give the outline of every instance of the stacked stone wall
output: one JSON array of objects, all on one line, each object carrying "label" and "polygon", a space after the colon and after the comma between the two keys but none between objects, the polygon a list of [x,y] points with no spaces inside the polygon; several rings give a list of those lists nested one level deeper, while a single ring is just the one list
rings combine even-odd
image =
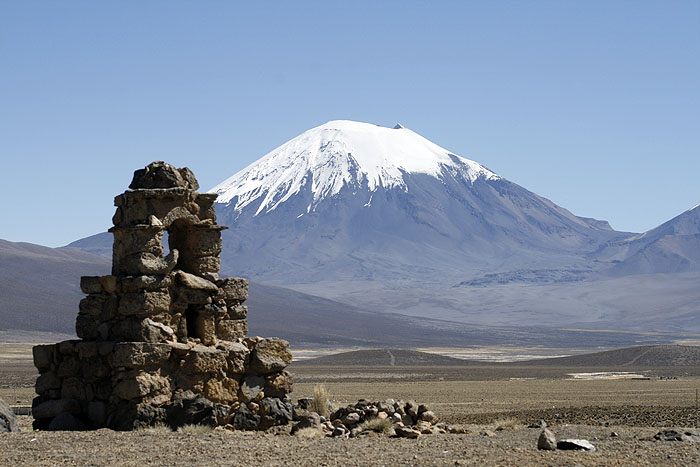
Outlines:
[{"label": "stacked stone wall", "polygon": [[[109,427],[123,431],[164,422],[175,428],[184,424],[232,425],[239,429],[263,429],[288,422],[292,415],[292,403],[288,395],[292,389],[292,378],[285,368],[292,358],[287,341],[275,338],[246,337],[248,285],[244,278],[219,278],[222,226],[217,225],[214,207],[215,195],[196,193],[198,183],[189,169],[177,169],[161,161],[135,172],[130,190],[115,198],[113,265],[111,276],[81,278],[81,289],[87,296],[80,302],[75,331],[80,339],[34,347],[34,362],[39,372],[33,409],[36,428],[53,430]],[[164,240],[167,231],[169,251],[166,255]]]}]

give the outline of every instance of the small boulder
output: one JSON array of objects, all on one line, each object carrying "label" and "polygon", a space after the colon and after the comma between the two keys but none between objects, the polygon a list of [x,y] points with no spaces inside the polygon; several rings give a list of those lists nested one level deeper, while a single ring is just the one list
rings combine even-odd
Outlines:
[{"label": "small boulder", "polygon": [[438,419],[434,412],[428,410],[420,414],[420,420],[425,421],[431,424],[436,424],[438,421]]},{"label": "small boulder", "polygon": [[320,416],[315,412],[309,412],[308,414],[300,418],[298,422],[292,427],[291,433],[293,434],[301,429],[306,428],[310,428],[321,429],[322,424],[321,423]]},{"label": "small boulder", "polygon": [[661,441],[675,441],[696,442],[700,442],[700,433],[696,433],[689,431],[681,432],[674,430],[663,430],[654,435],[654,440]]},{"label": "small boulder", "polygon": [[421,436],[421,432],[417,430],[407,427],[400,427],[396,426],[395,429],[396,436],[404,438],[413,439],[419,438]]},{"label": "small boulder", "polygon": [[546,428],[542,430],[538,439],[537,446],[539,450],[557,450],[557,442],[555,437],[553,433]]}]

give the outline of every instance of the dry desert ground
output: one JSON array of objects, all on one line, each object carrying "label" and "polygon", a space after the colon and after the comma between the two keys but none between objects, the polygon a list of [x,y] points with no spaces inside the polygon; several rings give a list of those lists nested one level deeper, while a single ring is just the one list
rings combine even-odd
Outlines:
[{"label": "dry desert ground", "polygon": [[[312,396],[314,386],[324,383],[336,405],[352,404],[359,399],[382,400],[387,398],[413,400],[428,405],[444,423],[465,425],[467,433],[424,435],[417,439],[396,439],[381,435],[352,438],[307,438],[289,435],[284,429],[269,433],[233,432],[221,429],[196,432],[171,432],[164,429],[117,433],[106,429],[88,432],[32,432],[30,417],[19,416],[22,432],[0,434],[0,465],[435,465],[684,465],[700,465],[700,442],[655,441],[652,436],[664,428],[699,431],[700,416],[695,397],[700,384],[700,367],[618,368],[575,368],[484,364],[471,366],[313,366],[298,362],[289,366],[295,377],[294,398]],[[31,361],[31,344],[4,344],[0,346],[0,396],[12,405],[31,405],[36,374]],[[527,426],[544,419],[557,438],[585,438],[595,445],[598,451],[539,451],[536,443],[541,430]],[[640,379],[575,379],[570,375],[602,371],[623,371]]]}]

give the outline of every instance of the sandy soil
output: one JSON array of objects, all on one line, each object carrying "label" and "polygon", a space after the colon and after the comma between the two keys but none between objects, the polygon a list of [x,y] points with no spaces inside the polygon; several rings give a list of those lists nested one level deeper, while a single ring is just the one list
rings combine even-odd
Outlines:
[{"label": "sandy soil", "polygon": [[[314,385],[324,382],[336,404],[354,402],[361,398],[378,400],[390,397],[416,400],[429,405],[444,422],[466,424],[467,434],[424,435],[418,440],[395,439],[379,436],[350,439],[305,439],[285,434],[232,432],[217,430],[201,433],[175,433],[168,431],[122,433],[103,430],[88,432],[33,432],[30,417],[19,417],[24,432],[0,435],[0,465],[191,465],[197,463],[212,465],[589,465],[700,465],[700,443],[652,441],[651,437],[663,427],[700,427],[700,410],[695,408],[695,390],[700,388],[700,377],[695,369],[673,370],[680,375],[678,380],[659,380],[657,376],[669,373],[669,369],[652,369],[649,380],[569,380],[567,374],[587,370],[559,368],[421,368],[417,367],[363,368],[304,368],[292,366],[297,381],[293,397],[311,396]],[[36,375],[29,359],[5,355],[0,363],[0,397],[17,405],[27,405],[33,396],[32,384]],[[536,442],[540,429],[527,428],[528,423],[544,418],[558,438],[586,438],[598,447],[598,452],[537,451]],[[515,428],[496,431],[498,424]]]}]

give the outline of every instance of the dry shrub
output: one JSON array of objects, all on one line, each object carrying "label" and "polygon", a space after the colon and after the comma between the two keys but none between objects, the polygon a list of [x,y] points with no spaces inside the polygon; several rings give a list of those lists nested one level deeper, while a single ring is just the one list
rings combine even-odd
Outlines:
[{"label": "dry shrub", "polygon": [[322,430],[315,428],[311,427],[307,427],[299,430],[295,433],[295,436],[306,439],[314,439],[321,438],[325,436]]},{"label": "dry shrub", "polygon": [[388,418],[383,419],[377,418],[372,418],[360,424],[358,428],[359,428],[361,432],[369,431],[373,431],[378,433],[389,434],[393,434],[394,430],[392,421]]},{"label": "dry shrub", "polygon": [[199,425],[187,424],[177,429],[177,432],[182,433],[187,433],[198,434],[209,433],[213,431],[213,427],[206,425]]},{"label": "dry shrub", "polygon": [[500,419],[495,421],[496,431],[510,430],[518,428],[519,424],[518,420],[513,418],[507,418],[505,419]]},{"label": "dry shrub", "polygon": [[145,433],[169,433],[173,431],[168,425],[159,422],[151,426],[138,427],[135,431]]},{"label": "dry shrub", "polygon": [[329,394],[327,388],[323,384],[314,386],[313,394],[313,398],[310,406],[310,410],[317,413],[321,416],[328,417],[330,414],[332,409],[332,405],[329,399]]}]

